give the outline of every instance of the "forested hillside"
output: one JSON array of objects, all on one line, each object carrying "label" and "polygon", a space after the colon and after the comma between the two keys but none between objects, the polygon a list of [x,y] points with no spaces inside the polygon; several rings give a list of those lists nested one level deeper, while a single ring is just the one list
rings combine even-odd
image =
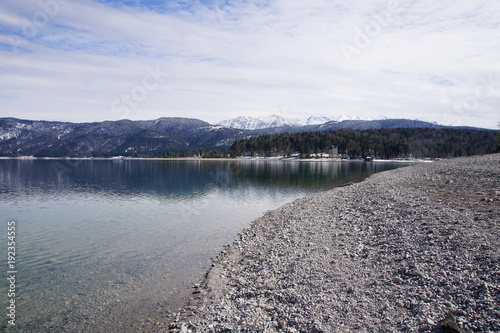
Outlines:
[{"label": "forested hillside", "polygon": [[231,148],[231,155],[236,156],[289,156],[296,153],[305,158],[328,151],[332,146],[338,147],[339,154],[353,158],[370,156],[387,159],[393,158],[410,157],[422,158],[427,157],[436,158],[464,156],[493,153],[496,149],[496,140],[497,132],[492,130],[437,128],[400,128],[396,129],[373,129],[364,131],[348,129],[326,132],[313,132],[289,133],[259,136],[235,141]]},{"label": "forested hillside", "polygon": [[78,123],[24,120],[13,118],[0,118],[0,156],[14,157],[19,156],[52,157],[108,157],[117,156],[140,157],[156,157],[166,153],[181,154],[191,156],[198,151],[199,147],[209,150],[219,150],[228,149],[233,141],[244,136],[241,130],[217,127],[201,120],[186,118],[170,117],[144,121],[133,121],[129,120],[109,121],[90,123]]}]

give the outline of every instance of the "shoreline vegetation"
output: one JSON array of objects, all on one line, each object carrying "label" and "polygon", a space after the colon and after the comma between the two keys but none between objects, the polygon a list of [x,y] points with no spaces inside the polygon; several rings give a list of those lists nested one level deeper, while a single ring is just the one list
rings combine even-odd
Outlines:
[{"label": "shoreline vegetation", "polygon": [[0,118],[0,151],[2,156],[99,157],[125,156],[150,158],[159,157],[189,157],[196,156],[215,158],[246,156],[256,156],[273,157],[279,156],[292,157],[297,154],[302,158],[329,155],[335,146],[339,155],[353,158],[370,156],[377,159],[388,159],[406,157],[429,158],[442,158],[478,155],[499,152],[500,137],[497,130],[466,127],[450,127],[404,119],[387,119],[375,121],[363,121],[331,122],[320,125],[292,127],[288,126],[276,127],[254,130],[247,130],[210,125],[202,120],[172,117],[146,121],[136,121],[124,120],[81,124],[43,121],[34,121],[11,118]]},{"label": "shoreline vegetation", "polygon": [[[222,158],[196,157],[157,157],[153,158],[145,157],[126,157],[122,156],[110,157],[45,157],[23,156],[18,157],[0,157],[0,160],[6,160],[10,159],[21,160],[159,160],[198,161],[297,161],[340,162],[367,162],[363,159],[351,159],[329,158],[326,157],[322,158],[305,158],[269,157],[240,157],[230,158],[232,157]],[[417,158],[396,158],[394,159],[374,159],[369,162],[384,162],[423,163],[438,161],[443,159],[435,159],[425,158],[421,159]]]},{"label": "shoreline vegetation", "polygon": [[163,330],[174,332],[393,332],[499,332],[500,325],[500,153],[482,156],[466,157],[407,167],[375,174],[363,182],[330,190],[294,201],[257,219],[214,259],[211,267],[201,281],[194,286],[192,296],[184,307],[170,318],[171,324]]}]

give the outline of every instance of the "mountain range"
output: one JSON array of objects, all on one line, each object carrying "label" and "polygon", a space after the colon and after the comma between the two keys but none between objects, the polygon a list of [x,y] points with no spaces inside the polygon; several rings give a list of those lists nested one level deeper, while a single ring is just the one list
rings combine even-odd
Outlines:
[{"label": "mountain range", "polygon": [[[334,120],[310,117],[307,121],[301,123],[278,116],[263,118],[240,117],[214,125],[198,119],[184,118],[161,118],[154,120],[138,121],[124,120],[83,123],[25,120],[13,118],[0,118],[0,156],[7,157],[25,156],[54,157],[109,157],[114,156],[155,157],[170,153],[195,154],[200,150],[229,150],[234,140],[260,135],[282,133],[296,133],[308,131],[328,131],[348,128],[360,130],[369,129],[414,128],[438,128],[446,126],[416,120],[400,119],[366,120]],[[324,119],[328,122],[321,123]]]},{"label": "mountain range", "polygon": [[241,116],[220,122],[219,125],[232,128],[250,130],[273,128],[286,126],[293,127],[298,127],[323,124],[329,122],[338,122],[346,120],[362,120],[358,117],[354,116],[345,116],[343,115],[335,117],[317,116],[310,116],[304,121],[302,120],[286,118],[278,115],[272,115],[270,116],[257,117]]},{"label": "mountain range", "polygon": [[231,145],[234,139],[241,136],[241,130],[213,126],[206,122],[197,119],[181,118],[160,118],[155,120],[141,121],[122,120],[87,123],[78,123],[24,120],[13,118],[0,118],[0,156],[88,157],[132,156],[143,157],[151,157],[158,156],[166,152],[197,152],[200,146],[206,149],[222,149]]}]

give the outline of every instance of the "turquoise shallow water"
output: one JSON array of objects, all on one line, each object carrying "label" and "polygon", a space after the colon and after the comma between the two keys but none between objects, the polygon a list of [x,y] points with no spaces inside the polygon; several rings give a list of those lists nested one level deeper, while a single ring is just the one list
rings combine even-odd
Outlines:
[{"label": "turquoise shallow water", "polygon": [[[190,286],[199,280],[210,264],[210,258],[218,254],[223,245],[231,243],[239,232],[267,210],[274,209],[297,198],[347,183],[359,181],[373,173],[398,167],[403,164],[387,163],[239,160],[232,161],[178,160],[0,160],[0,225],[4,225],[6,236],[8,221],[16,221],[16,325],[6,331],[17,332],[135,332],[161,321],[169,312],[175,310],[189,296]],[[2,309],[8,305],[8,285],[6,281],[1,287]],[[7,254],[7,240],[5,236],[0,242],[1,250]]]}]

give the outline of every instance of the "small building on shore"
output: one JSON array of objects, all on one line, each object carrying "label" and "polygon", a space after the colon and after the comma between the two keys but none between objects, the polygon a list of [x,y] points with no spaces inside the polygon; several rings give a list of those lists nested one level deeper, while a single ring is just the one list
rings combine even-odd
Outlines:
[{"label": "small building on shore", "polygon": [[334,146],[332,146],[328,151],[329,157],[332,158],[340,158],[340,156],[338,152],[338,147]]}]

